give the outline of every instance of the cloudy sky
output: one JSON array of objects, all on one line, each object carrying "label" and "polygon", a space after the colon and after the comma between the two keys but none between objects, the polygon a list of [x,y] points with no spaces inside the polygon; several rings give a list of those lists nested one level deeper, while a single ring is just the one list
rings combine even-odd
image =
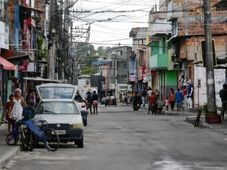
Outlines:
[{"label": "cloudy sky", "polygon": [[[74,7],[75,12],[74,13],[74,24],[77,29],[75,30],[75,34],[80,34],[80,37],[87,36],[82,32],[85,32],[90,23],[91,28],[90,35],[90,41],[95,47],[100,46],[114,46],[118,44],[127,45],[131,45],[131,40],[129,37],[129,33],[132,27],[140,27],[147,26],[148,14],[151,8],[156,4],[158,4],[158,0],[79,0]],[[110,11],[116,11],[114,12],[108,12]]]}]

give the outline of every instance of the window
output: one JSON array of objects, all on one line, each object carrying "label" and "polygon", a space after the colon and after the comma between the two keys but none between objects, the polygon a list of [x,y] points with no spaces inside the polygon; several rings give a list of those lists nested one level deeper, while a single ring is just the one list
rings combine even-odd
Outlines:
[{"label": "window", "polygon": [[78,110],[76,105],[74,104],[76,103],[70,102],[64,102],[58,101],[56,102],[43,102],[38,106],[37,110],[37,114],[79,114],[79,110]]},{"label": "window", "polygon": [[74,92],[74,88],[68,87],[40,87],[39,89],[41,97],[45,99],[71,99],[73,96]]},{"label": "window", "polygon": [[172,36],[174,36],[178,35],[178,24],[177,19],[173,19],[172,22]]}]

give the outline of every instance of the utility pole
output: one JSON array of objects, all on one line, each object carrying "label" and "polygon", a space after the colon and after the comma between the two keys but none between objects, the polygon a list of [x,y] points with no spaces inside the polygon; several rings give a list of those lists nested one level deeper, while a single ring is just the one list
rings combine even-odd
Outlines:
[{"label": "utility pole", "polygon": [[73,47],[74,49],[73,44],[73,22],[71,22],[71,30],[70,28],[71,33],[70,46],[71,47],[70,50],[70,58],[72,62],[72,79],[71,77],[72,82],[70,82],[74,85],[76,84],[77,72],[76,74],[77,66],[76,62],[76,58],[75,54],[76,55],[73,51]]},{"label": "utility pole", "polygon": [[63,59],[64,54],[61,52],[65,50],[64,48],[63,50],[64,38],[61,36],[64,36],[64,30],[63,11],[64,11],[63,7],[64,9],[63,2],[64,4],[63,0],[58,1],[60,2],[60,9],[59,11],[60,15],[60,19],[59,23],[63,26],[60,27],[60,35],[59,40],[62,40],[59,43],[60,49],[61,51],[58,57],[59,57],[58,60],[58,79],[64,79],[63,68],[64,60],[63,62],[64,58]]},{"label": "utility pole", "polygon": [[211,11],[211,0],[203,0],[204,10],[204,23],[205,41],[205,58],[206,58],[205,62],[206,70],[207,88],[207,110],[209,114],[215,114],[217,115],[216,101],[215,90],[214,71],[213,51],[212,44],[212,30]]},{"label": "utility pole", "polygon": [[55,26],[56,19],[55,21],[56,11],[56,5],[57,5],[55,0],[50,0],[49,13],[49,41],[51,41],[50,46],[49,44],[48,57],[48,78],[50,79],[54,79],[55,69],[55,58],[56,54],[55,39],[55,35],[56,31]]},{"label": "utility pole", "polygon": [[64,46],[65,50],[63,51],[65,52],[64,55],[64,67],[67,68],[68,68],[66,76],[64,76],[67,80],[68,78],[68,82],[71,82],[71,78],[70,76],[71,72],[69,68],[70,68],[69,65],[70,65],[69,62],[69,47],[70,49],[69,41],[68,36],[69,38],[70,37],[69,26],[70,28],[69,23],[69,1],[71,0],[64,0],[64,18],[63,22],[64,24],[63,29],[65,33],[65,36],[67,36],[67,38],[64,39]]}]

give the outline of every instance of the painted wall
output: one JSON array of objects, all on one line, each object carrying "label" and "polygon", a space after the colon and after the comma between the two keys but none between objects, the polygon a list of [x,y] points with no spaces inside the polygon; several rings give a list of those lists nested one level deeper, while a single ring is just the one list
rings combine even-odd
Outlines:
[{"label": "painted wall", "polygon": [[[207,103],[207,95],[206,74],[206,70],[204,67],[198,66],[196,68],[195,66],[195,71],[194,92],[194,105],[197,106],[201,106]],[[215,85],[216,101],[217,107],[221,107],[221,100],[219,96],[219,92],[222,88],[222,87],[226,80],[225,75],[225,70],[223,69],[216,69],[214,70],[215,76]],[[198,81],[199,79],[201,82],[201,87],[199,88],[197,87]]]},{"label": "painted wall", "polygon": [[16,50],[19,50],[20,46],[20,17],[19,19],[20,15],[20,8],[18,4],[16,4],[15,7],[14,20],[14,24],[15,38],[14,37],[15,42],[14,42]]},{"label": "painted wall", "polygon": [[9,49],[9,29],[8,25],[1,21],[0,22],[0,48],[7,49]]}]

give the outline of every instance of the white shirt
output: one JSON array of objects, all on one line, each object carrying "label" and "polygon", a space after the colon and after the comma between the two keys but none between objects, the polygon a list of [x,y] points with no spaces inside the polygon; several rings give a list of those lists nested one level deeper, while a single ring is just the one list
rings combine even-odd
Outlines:
[{"label": "white shirt", "polygon": [[23,109],[21,101],[21,99],[17,100],[15,99],[13,100],[14,104],[12,110],[12,116],[14,119],[14,120],[18,121],[22,119],[22,115]]}]

